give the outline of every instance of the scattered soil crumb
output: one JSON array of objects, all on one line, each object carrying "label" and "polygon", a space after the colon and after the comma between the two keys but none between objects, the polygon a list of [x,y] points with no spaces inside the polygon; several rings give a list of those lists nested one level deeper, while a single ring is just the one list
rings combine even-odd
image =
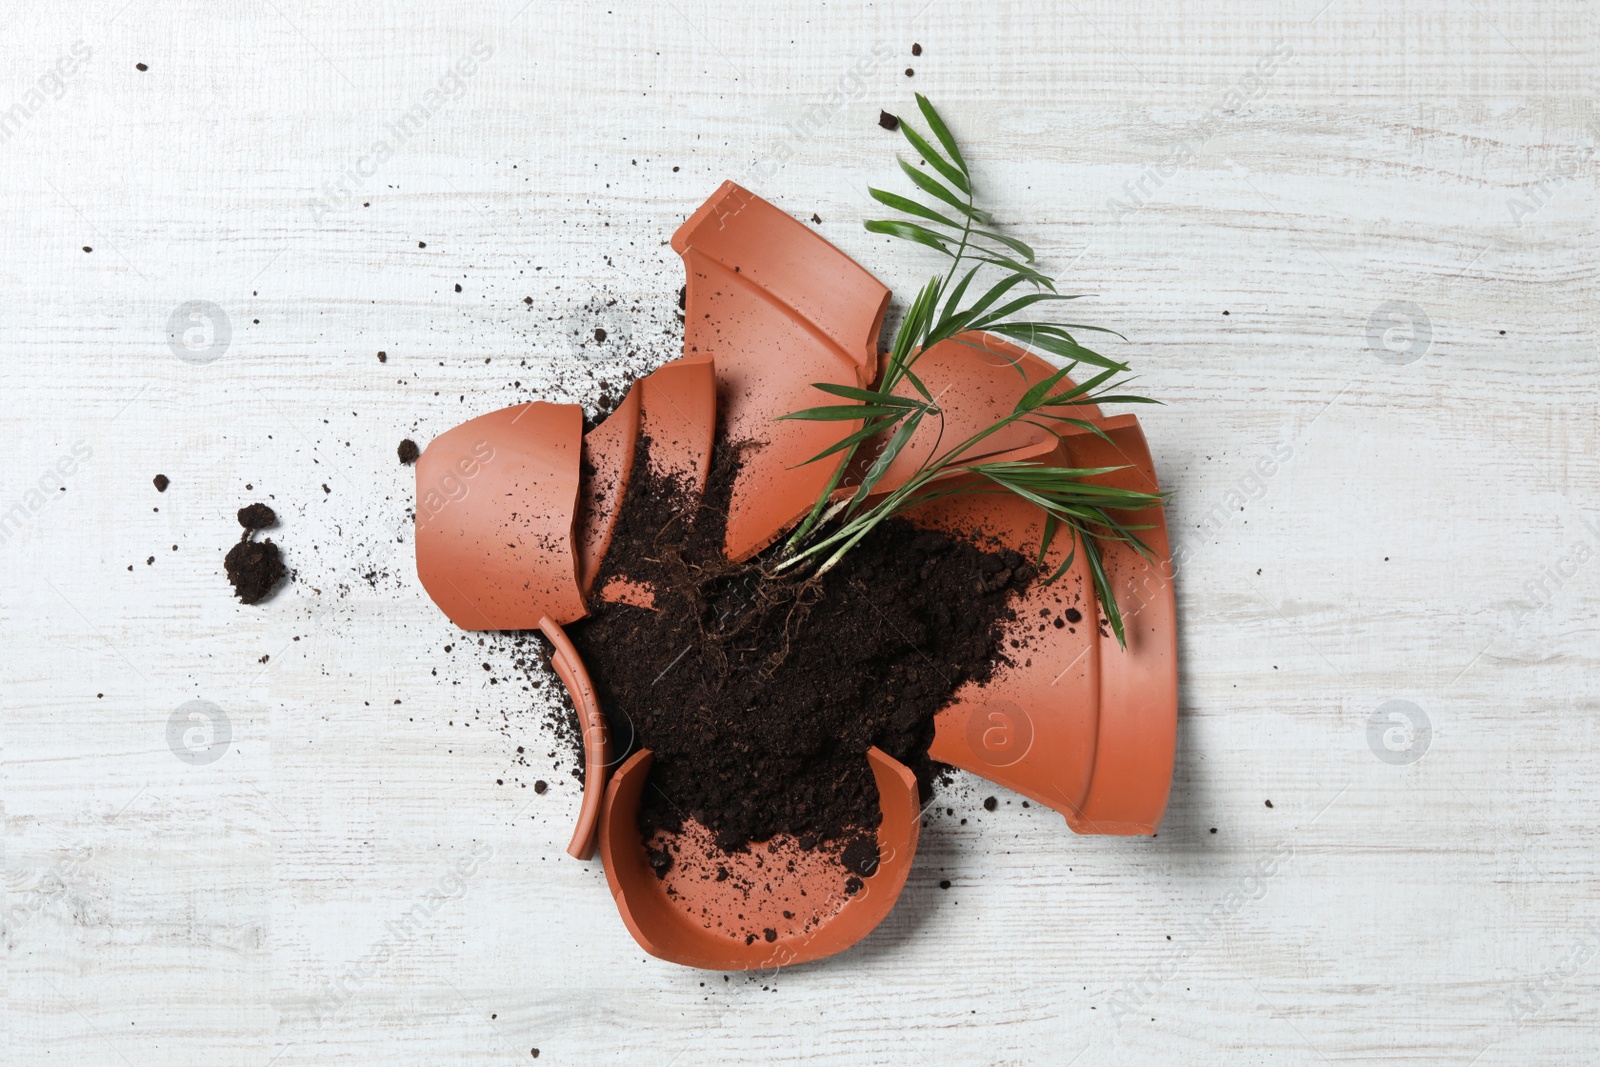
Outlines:
[{"label": "scattered soil crumb", "polygon": [[279,548],[270,538],[260,542],[252,541],[248,530],[243,539],[232,547],[225,558],[225,568],[236,595],[244,604],[255,604],[266,598],[286,575]]},{"label": "scattered soil crumb", "polygon": [[269,528],[277,524],[277,518],[275,512],[270,506],[258,502],[239,509],[237,513],[237,519],[240,525],[247,531],[251,531]]}]

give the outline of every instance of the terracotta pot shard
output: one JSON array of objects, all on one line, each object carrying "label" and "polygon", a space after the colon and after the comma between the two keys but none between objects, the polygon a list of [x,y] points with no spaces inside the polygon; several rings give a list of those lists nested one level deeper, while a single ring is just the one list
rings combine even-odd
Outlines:
[{"label": "terracotta pot shard", "polygon": [[[1035,582],[1019,599],[1001,640],[1007,657],[987,684],[965,686],[938,716],[930,755],[996,782],[1061,812],[1079,834],[1151,834],[1159,827],[1170,787],[1176,731],[1177,691],[1176,624],[1170,552],[1163,511],[1158,507],[1128,516],[1155,559],[1147,560],[1129,545],[1100,542],[1103,562],[1117,592],[1129,645],[1124,650],[1105,625],[1084,552],[1075,553],[1072,566],[1054,583]],[[1131,414],[1109,418],[1088,404],[1081,416],[1099,427],[1105,437],[1069,426],[1041,453],[1037,441],[998,441],[992,459],[1031,459],[1076,468],[1121,467],[1090,480],[1156,494],[1159,488],[1142,431]],[[933,360],[939,345],[916,364],[931,392],[953,383],[949,395],[982,386],[989,403],[947,413],[947,433],[957,440],[1015,402],[1016,397],[1055,368],[996,337],[967,335],[1026,372],[993,378],[994,362]],[[1042,540],[1044,513],[1019,497],[988,495],[947,497],[908,514],[913,521],[960,534],[977,534],[1033,558]],[[1070,538],[1058,537],[1041,570],[1048,575],[1073,551]]]},{"label": "terracotta pot shard", "polygon": [[489,413],[457,426],[432,441],[417,461],[416,559],[419,579],[433,600],[457,626],[470,630],[519,630],[536,628],[545,615],[564,623],[585,615],[573,529],[580,479],[582,412],[578,406],[535,402]]},{"label": "terracotta pot shard", "polygon": [[[929,390],[943,415],[939,447],[947,450],[1010,414],[1017,399],[1032,385],[1050,376],[1058,369],[1037,356],[1013,344],[983,333],[965,333],[916,354],[915,373]],[[966,463],[1032,460],[1050,454],[1058,444],[1056,435],[1037,425],[1019,421],[993,434],[957,457]],[[889,465],[874,492],[876,496],[899,487],[933,456],[936,434],[916,433]],[[897,385],[895,394],[908,397],[919,395],[908,380]],[[1099,417],[1099,409],[1090,405],[1081,410],[1081,418]]]},{"label": "terracotta pot shard", "polygon": [[732,182],[727,182],[673,235],[672,246],[683,258],[687,274],[685,352],[712,355],[715,361],[726,440],[749,445],[732,491],[725,546],[729,558],[740,561],[757,553],[809,510],[836,468],[828,462],[804,463],[860,423],[776,421],[777,417],[822,402],[811,384],[821,382],[863,387],[875,376],[877,341],[889,295],[886,288],[852,260],[797,220]]},{"label": "terracotta pot shard", "polygon": [[493,412],[459,425],[432,441],[416,463],[418,502],[415,537],[418,576],[429,595],[454,623],[466,630],[541,630],[553,645],[552,663],[571,696],[579,715],[586,754],[586,793],[568,852],[583,859],[592,855],[595,829],[609,761],[609,731],[584,666],[560,626],[583,616],[586,610],[579,578],[580,555],[573,531],[581,477],[582,412],[578,406],[537,402]]},{"label": "terracotta pot shard", "polygon": [[587,490],[579,503],[578,524],[581,540],[581,588],[585,598],[589,595],[611,541],[631,476],[640,427],[641,389],[635,383],[618,407],[603,421],[582,438],[582,452],[588,466]]},{"label": "terracotta pot shard", "polygon": [[[613,536],[641,436],[648,444],[648,462],[664,477],[676,483],[691,500],[703,492],[708,478],[716,430],[717,396],[715,369],[710,355],[676,359],[634,383],[623,402],[584,438],[584,454],[593,472],[589,481],[594,488],[584,498],[579,523],[584,550],[582,587],[585,596],[589,595]],[[602,600],[652,608],[655,594],[647,585],[614,577],[599,593]]]},{"label": "terracotta pot shard", "polygon": [[921,812],[917,781],[911,771],[875,747],[867,753],[880,795],[882,821],[876,832],[880,856],[876,871],[866,878],[850,878],[830,855],[801,849],[792,838],[752,844],[746,852],[717,856],[712,833],[690,820],[677,835],[658,834],[647,847],[638,830],[637,811],[652,759],[649,749],[635,753],[612,775],[600,824],[600,849],[609,885],[622,918],[638,944],[654,956],[684,965],[717,970],[764,969],[815,960],[842,951],[870,933],[890,911],[905,883],[917,843]]}]

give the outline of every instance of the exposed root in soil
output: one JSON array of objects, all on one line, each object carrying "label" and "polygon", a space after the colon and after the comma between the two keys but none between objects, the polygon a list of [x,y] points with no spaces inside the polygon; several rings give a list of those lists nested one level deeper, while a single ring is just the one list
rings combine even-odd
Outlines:
[{"label": "exposed root in soil", "polygon": [[935,715],[963,683],[986,680],[1003,655],[997,645],[1011,596],[1034,579],[1034,569],[1016,552],[994,552],[896,518],[881,525],[826,575],[805,569],[776,571],[780,545],[739,564],[722,556],[727,507],[743,449],[719,442],[706,492],[699,498],[649,464],[649,442],[642,438],[617,528],[595,590],[619,578],[652,589],[654,610],[593,598],[589,617],[567,628],[587,665],[617,737],[653,751],[655,757],[639,818],[647,840],[659,829],[675,832],[690,818],[711,830],[720,848],[731,852],[787,831],[814,847],[837,849],[878,825],[878,792],[865,753],[875,745],[915,771],[927,800],[942,769],[927,757]]}]

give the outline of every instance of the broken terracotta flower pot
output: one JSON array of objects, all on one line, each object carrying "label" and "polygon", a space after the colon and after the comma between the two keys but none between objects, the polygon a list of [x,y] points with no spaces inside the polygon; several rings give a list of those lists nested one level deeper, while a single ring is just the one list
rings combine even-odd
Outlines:
[{"label": "broken terracotta flower pot", "polygon": [[[453,622],[467,630],[540,630],[553,645],[551,663],[578,711],[585,752],[585,790],[568,852],[581,860],[591,857],[611,758],[609,729],[585,666],[561,627],[588,614],[584,605],[611,537],[641,435],[651,441],[650,461],[692,490],[703,488],[709,467],[716,412],[715,383],[709,357],[675,361],[634,384],[623,404],[585,438],[580,407],[537,402],[497,411],[459,425],[432,441],[416,462],[418,493],[416,547],[419,578],[431,597]],[[649,590],[615,589],[615,597],[648,601]],[[580,500],[584,458],[594,472],[588,494]]]},{"label": "broken terracotta flower pot", "polygon": [[872,931],[892,909],[906,881],[917,842],[921,812],[918,785],[913,772],[875,747],[866,753],[879,792],[882,821],[877,828],[878,864],[869,877],[849,877],[835,856],[818,849],[805,850],[787,834],[731,854],[718,853],[713,833],[691,819],[674,835],[659,831],[649,843],[641,839],[637,813],[653,757],[643,749],[628,759],[610,780],[600,826],[600,849],[609,886],[625,924],[639,945],[654,956],[684,965],[717,970],[765,969],[822,958],[846,949]]},{"label": "broken terracotta flower pot", "polygon": [[[653,607],[654,590],[623,581],[594,590],[639,455],[694,495],[705,487],[714,439],[741,446],[742,466],[732,489],[724,552],[737,562],[768,546],[808,511],[837,468],[804,462],[861,424],[774,420],[818,401],[813,382],[866,387],[881,370],[875,346],[889,294],[880,283],[805,226],[730,181],[697,211],[672,238],[687,271],[685,355],[636,383],[620,407],[585,437],[577,407],[534,403],[476,418],[433,441],[418,463],[417,554],[422,584],[452,620],[466,629],[542,629],[555,647],[553,662],[584,722],[586,793],[569,852],[587,859],[597,838],[612,893],[629,932],[651,954],[692,966],[724,970],[776,966],[829,956],[865,936],[889,912],[902,888],[917,844],[920,804],[912,772],[876,748],[867,753],[880,794],[879,865],[870,878],[848,879],[835,858],[780,838],[715,861],[714,836],[694,821],[642,841],[637,819],[652,754],[636,751],[607,782],[610,738],[584,667],[560,626],[583,616],[588,596]],[[1078,833],[1151,834],[1160,822],[1170,782],[1176,719],[1176,631],[1165,521],[1158,506],[1135,517],[1153,560],[1117,543],[1100,546],[1127,628],[1126,650],[1108,633],[1082,551],[1058,581],[1030,585],[1005,628],[1002,662],[986,683],[966,685],[937,717],[931,754],[1062,811]],[[998,338],[974,333],[923,352],[917,372],[940,399],[950,437],[959,440],[1007,412],[1026,388],[1055,371],[1048,363]],[[1150,457],[1136,420],[1084,406],[1082,414],[1102,431],[1055,434],[1022,424],[995,435],[964,460],[1023,460],[1116,470],[1096,477],[1109,484],[1158,492]],[[1042,534],[1043,514],[1018,497],[989,495],[942,498],[907,515],[912,521],[1034,557]],[[889,469],[877,491],[886,492],[912,474],[932,442],[913,441]],[[1070,538],[1058,537],[1042,565],[1049,574],[1071,549]]]},{"label": "broken terracotta flower pot", "polygon": [[812,382],[866,387],[877,374],[877,341],[890,292],[876,279],[808,227],[733,182],[727,182],[678,229],[671,241],[686,267],[685,350],[687,355],[711,354],[716,366],[725,440],[746,446],[730,502],[725,545],[728,557],[737,562],[758,553],[811,508],[836,469],[829,462],[805,463],[860,424],[776,420],[780,416],[816,404]]}]

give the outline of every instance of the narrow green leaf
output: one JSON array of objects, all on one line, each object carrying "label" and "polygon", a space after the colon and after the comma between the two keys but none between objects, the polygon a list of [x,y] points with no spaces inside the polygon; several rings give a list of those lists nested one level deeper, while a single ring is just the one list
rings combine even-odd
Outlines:
[{"label": "narrow green leaf", "polygon": [[1041,568],[1045,565],[1046,555],[1057,532],[1059,521],[1053,514],[1046,513],[1044,526],[1037,561],[1037,565]]},{"label": "narrow green leaf", "polygon": [[934,401],[931,393],[927,387],[917,375],[907,365],[902,374],[925,399],[927,405],[932,405]]},{"label": "narrow green leaf", "polygon": [[1099,371],[1083,381],[1073,384],[1067,389],[1048,398],[1047,402],[1057,406],[1070,403],[1084,403],[1083,398],[1095,394],[1098,389],[1121,372],[1118,368],[1109,368]]},{"label": "narrow green leaf", "polygon": [[[935,328],[930,331],[926,343],[933,344],[956,336],[969,330],[969,324],[974,314],[970,310],[949,317],[941,321]],[[987,351],[982,346],[968,342],[964,342],[975,348]]]},{"label": "narrow green leaf", "polygon": [[920,406],[917,401],[878,391],[831,383],[812,383],[812,388],[833,395],[877,404],[910,407]]},{"label": "narrow green leaf", "polygon": [[928,194],[941,200],[965,214],[969,214],[972,210],[963,199],[936,179],[903,160],[899,160],[900,167],[916,185]]},{"label": "narrow green leaf", "polygon": [[775,417],[774,421],[793,420],[816,421],[851,421],[893,414],[899,415],[904,414],[904,408],[882,405],[840,405],[809,408]]},{"label": "narrow green leaf", "polygon": [[1040,288],[1055,291],[1055,282],[1032,267],[984,248],[973,256],[981,262],[1003,268],[1009,272],[1021,275],[1029,282]]},{"label": "narrow green leaf", "polygon": [[967,167],[955,140],[941,117],[928,99],[921,93],[914,94],[919,108],[932,131],[949,157],[963,173],[967,173]]},{"label": "narrow green leaf", "polygon": [[1051,421],[1064,423],[1093,434],[1105,440],[1111,440],[1098,425],[1087,420],[1051,414],[1042,410],[1034,413],[1034,417],[1051,419]]},{"label": "narrow green leaf", "polygon": [[971,187],[969,179],[963,171],[946,162],[909,123],[902,121],[901,130],[908,141],[922,158],[965,194],[971,197]]},{"label": "narrow green leaf", "polygon": [[1069,570],[1075,561],[1077,549],[1077,527],[1070,527],[1073,533],[1073,543],[1062,563],[1044,580],[1044,584],[1050,584],[1056,581]]},{"label": "narrow green leaf", "polygon": [[[1042,484],[1064,480],[1076,486],[1081,478],[1098,476],[1127,469],[1127,465],[1084,468],[1063,467],[1035,460],[1010,460],[973,464],[965,468],[986,475],[996,475],[1020,481],[1032,480]],[[1093,486],[1088,488],[1106,488]],[[1125,492],[1137,492],[1132,489]]]},{"label": "narrow green leaf", "polygon": [[1064,358],[1122,371],[1128,370],[1126,364],[1112,360],[1042,328],[1037,324],[996,324],[989,327],[990,331]]},{"label": "narrow green leaf", "polygon": [[1112,335],[1122,340],[1127,340],[1126,336],[1115,330],[1091,325],[1070,323],[1054,324],[1064,332],[1072,330],[1085,330]]},{"label": "narrow green leaf", "polygon": [[1010,248],[1022,256],[1025,262],[1032,263],[1034,259],[1034,253],[1030,246],[1019,240],[1005,236],[995,232],[986,230],[973,230],[974,234],[1000,243]]},{"label": "narrow green leaf", "polygon": [[992,305],[1013,288],[1027,279],[1019,274],[1010,274],[994,285],[966,311],[950,318],[952,326],[951,335],[967,328],[969,323],[989,309]]},{"label": "narrow green leaf", "polygon": [[989,323],[1002,321],[1022,310],[1041,302],[1070,300],[1074,297],[1051,292],[1040,292],[1036,291],[1015,299],[985,314],[981,321],[974,321],[969,328],[982,329]]},{"label": "narrow green leaf", "polygon": [[1083,541],[1086,554],[1097,595],[1107,620],[1121,647],[1126,648],[1126,641],[1121,614],[1098,550],[1091,537],[1084,537]]},{"label": "narrow green leaf", "polygon": [[1063,368],[1031,386],[1018,400],[1013,409],[1014,413],[1026,412],[1038,407],[1052,389],[1066,377],[1071,368]]},{"label": "narrow green leaf", "polygon": [[878,434],[882,433],[899,421],[897,417],[872,422],[837,442],[825,450],[798,465],[804,466],[846,449],[851,448]]},{"label": "narrow green leaf", "polygon": [[1130,404],[1153,404],[1162,405],[1162,401],[1142,396],[1116,394],[1112,395],[1100,395],[1095,398],[1095,402],[1101,404],[1111,404],[1115,403]]},{"label": "narrow green leaf", "polygon": [[982,263],[971,268],[954,289],[945,302],[940,319],[940,324],[951,317],[960,307],[960,303],[973,279],[982,268]]},{"label": "narrow green leaf", "polygon": [[856,491],[855,500],[864,502],[868,496],[885,474],[893,461],[899,454],[919,426],[922,417],[920,413],[914,413],[903,421],[883,450],[869,467]]},{"label": "narrow green leaf", "polygon": [[918,292],[902,324],[902,328],[910,327],[911,335],[906,342],[909,349],[932,315],[943,280],[943,275],[934,275]]},{"label": "narrow green leaf", "polygon": [[[912,350],[924,332],[926,323],[932,312],[941,278],[936,275],[924,285],[908,309],[897,332],[886,371],[878,388],[884,392],[891,392],[905,374],[912,358]],[[931,395],[919,383],[918,388],[931,401]]]},{"label": "narrow green leaf", "polygon": [[897,220],[871,220],[864,223],[864,228],[868,231],[892,236],[922,244],[935,249],[949,256],[954,254],[945,242],[947,239],[919,225]]},{"label": "narrow green leaf", "polygon": [[964,225],[954,221],[916,201],[900,195],[869,187],[869,195],[882,204],[910,215],[938,223],[959,231],[964,229]]},{"label": "narrow green leaf", "polygon": [[[1153,564],[1157,562],[1153,550],[1141,539],[1136,536],[1131,538],[1132,545],[1146,561]],[[1128,527],[1128,529],[1156,529],[1158,524],[1147,524],[1135,527]]]},{"label": "narrow green leaf", "polygon": [[1075,561],[1076,553],[1076,546],[1074,546],[1062,564],[1044,580],[1044,584],[1048,585],[1060,579],[1063,574],[1065,574]]}]

